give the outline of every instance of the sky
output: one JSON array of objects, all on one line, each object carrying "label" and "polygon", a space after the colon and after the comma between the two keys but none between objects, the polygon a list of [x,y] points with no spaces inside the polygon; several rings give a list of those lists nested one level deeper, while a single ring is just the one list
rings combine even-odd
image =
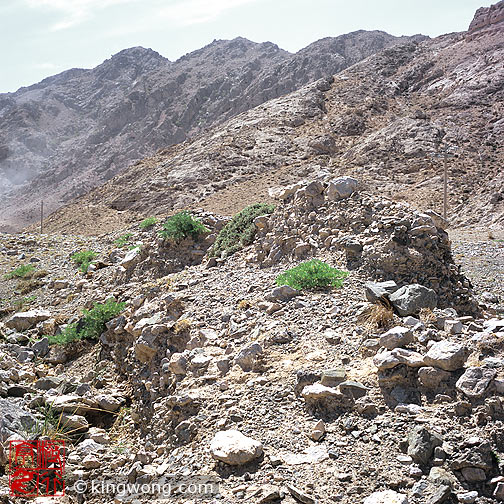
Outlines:
[{"label": "sky", "polygon": [[91,68],[123,49],[135,46],[152,48],[172,61],[217,39],[230,39],[241,36],[256,42],[272,41],[287,51],[294,52],[323,37],[339,35],[360,29],[370,30],[379,29],[395,35],[410,35],[420,33],[431,36],[466,30],[477,8],[496,3],[482,0],[141,0],[0,0],[0,93],[14,91],[20,87],[36,83],[46,77],[71,68]]}]

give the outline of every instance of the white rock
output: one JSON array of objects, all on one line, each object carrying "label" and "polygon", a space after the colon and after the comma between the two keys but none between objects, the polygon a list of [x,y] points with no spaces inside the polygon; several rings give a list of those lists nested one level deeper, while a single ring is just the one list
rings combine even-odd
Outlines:
[{"label": "white rock", "polygon": [[407,345],[413,342],[414,337],[412,332],[410,329],[398,326],[391,329],[385,333],[380,337],[380,345],[390,350]]},{"label": "white rock", "polygon": [[400,364],[404,364],[410,367],[420,367],[424,366],[424,357],[420,354],[411,350],[396,348],[391,351],[383,351],[377,354],[373,359],[373,363],[380,371],[392,368]]},{"label": "white rock", "polygon": [[333,180],[330,182],[328,187],[326,190],[326,195],[329,200],[336,200],[346,198],[350,196],[358,187],[358,181],[351,177],[345,176]]},{"label": "white rock", "polygon": [[245,464],[261,456],[263,452],[263,448],[262,443],[251,438],[245,436],[237,430],[229,430],[216,433],[210,445],[210,452],[213,458],[230,465],[240,465]]},{"label": "white rock", "polygon": [[467,356],[465,347],[463,345],[450,341],[445,340],[435,343],[431,346],[428,352],[425,356],[425,364],[429,366],[438,367],[447,371],[454,371],[463,367]]},{"label": "white rock", "polygon": [[444,330],[448,333],[453,335],[457,334],[461,334],[463,330],[463,325],[461,321],[455,320],[445,320],[444,325]]},{"label": "white rock", "polygon": [[368,497],[364,500],[363,504],[408,504],[408,499],[406,495],[390,490],[384,490],[386,491],[375,492]]},{"label": "white rock", "polygon": [[183,353],[174,353],[171,357],[168,367],[171,372],[177,375],[186,375],[187,373],[188,360],[186,355]]},{"label": "white rock", "polygon": [[139,254],[141,253],[141,249],[140,247],[136,247],[129,251],[128,252],[124,258],[119,264],[120,265],[127,269],[134,265],[139,259]]},{"label": "white rock", "polygon": [[26,330],[34,326],[39,322],[49,319],[51,315],[49,311],[45,310],[32,310],[30,311],[17,313],[11,316],[5,323],[6,326],[20,331]]},{"label": "white rock", "polygon": [[83,459],[82,464],[86,469],[93,469],[97,468],[101,466],[101,464],[97,457],[91,454],[89,454]]}]

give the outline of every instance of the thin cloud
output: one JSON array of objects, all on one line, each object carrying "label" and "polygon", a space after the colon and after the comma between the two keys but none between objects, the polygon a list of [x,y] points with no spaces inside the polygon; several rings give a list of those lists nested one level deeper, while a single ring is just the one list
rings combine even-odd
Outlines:
[{"label": "thin cloud", "polygon": [[208,22],[215,20],[219,17],[226,11],[248,4],[257,2],[259,0],[214,0],[210,1],[206,0],[183,0],[161,8],[157,15],[169,21],[173,21],[176,24],[184,26]]},{"label": "thin cloud", "polygon": [[37,63],[33,65],[33,68],[41,70],[56,70],[60,68],[61,68],[60,65],[48,62],[40,62],[42,63]]},{"label": "thin cloud", "polygon": [[82,23],[92,18],[97,11],[105,9],[111,6],[129,3],[139,1],[137,0],[25,0],[28,6],[32,8],[49,9],[61,13],[62,19],[50,27],[50,31],[56,31],[63,30]]}]

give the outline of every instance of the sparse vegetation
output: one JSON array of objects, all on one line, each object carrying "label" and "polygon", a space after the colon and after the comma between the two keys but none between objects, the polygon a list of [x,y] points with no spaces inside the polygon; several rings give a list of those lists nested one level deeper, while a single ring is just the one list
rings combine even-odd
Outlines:
[{"label": "sparse vegetation", "polygon": [[276,280],[276,285],[288,285],[296,289],[301,290],[305,289],[309,290],[333,287],[338,288],[342,286],[345,278],[348,276],[348,272],[341,271],[317,259],[315,259],[302,263],[278,276]]},{"label": "sparse vegetation", "polygon": [[125,246],[128,242],[132,235],[132,233],[127,233],[123,235],[122,235],[114,241],[114,243],[117,247],[121,248]]},{"label": "sparse vegetation", "polygon": [[158,220],[156,217],[151,217],[144,219],[139,225],[140,229],[145,230],[147,230],[151,228],[157,224]]},{"label": "sparse vegetation", "polygon": [[44,269],[42,270],[38,270],[33,273],[32,278],[37,279],[43,278],[47,276],[50,273],[46,270]]},{"label": "sparse vegetation", "polygon": [[35,270],[35,266],[31,264],[27,264],[25,265],[20,266],[9,273],[5,274],[4,277],[6,280],[14,278],[31,278]]},{"label": "sparse vegetation", "polygon": [[274,210],[274,205],[258,203],[246,207],[232,218],[233,219],[221,230],[211,251],[212,255],[220,256],[224,253],[227,257],[246,246],[252,243],[256,230],[254,220],[259,216],[271,214]]},{"label": "sparse vegetation", "polygon": [[67,344],[71,342],[84,339],[95,340],[99,338],[106,328],[105,323],[118,315],[125,308],[125,303],[120,303],[109,299],[106,303],[101,304],[96,303],[91,310],[84,310],[82,318],[77,322],[67,325],[62,332],[56,335],[47,336],[50,344]]},{"label": "sparse vegetation", "polygon": [[163,230],[158,233],[162,238],[176,241],[180,241],[185,238],[191,237],[195,240],[202,234],[209,232],[209,231],[199,220],[195,218],[187,211],[182,211],[168,218],[163,225]]},{"label": "sparse vegetation", "polygon": [[36,296],[34,295],[30,295],[32,296],[28,296],[15,300],[13,303],[15,309],[19,311],[24,307],[31,304],[32,303],[36,300]]},{"label": "sparse vegetation", "polygon": [[437,317],[433,311],[429,308],[422,308],[419,313],[419,317],[421,321],[425,324],[429,324],[434,323],[437,319]]},{"label": "sparse vegetation", "polygon": [[252,302],[249,300],[243,299],[238,302],[237,307],[240,310],[245,310],[249,309],[252,305]]},{"label": "sparse vegetation", "polygon": [[18,283],[17,288],[21,294],[27,294],[32,291],[42,286],[43,284],[39,281],[35,279],[31,278],[32,279],[23,280]]},{"label": "sparse vegetation", "polygon": [[83,250],[72,255],[72,260],[78,265],[81,272],[86,273],[91,263],[98,255],[97,253],[91,250]]},{"label": "sparse vegetation", "polygon": [[393,307],[389,303],[378,303],[368,307],[361,313],[359,315],[358,319],[359,323],[371,330],[378,329],[386,329],[391,327],[394,317]]}]

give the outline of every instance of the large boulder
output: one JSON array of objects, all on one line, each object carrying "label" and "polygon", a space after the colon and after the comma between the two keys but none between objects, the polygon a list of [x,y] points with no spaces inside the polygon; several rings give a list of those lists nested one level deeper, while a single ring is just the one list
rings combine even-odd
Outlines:
[{"label": "large boulder", "polygon": [[422,308],[428,308],[433,309],[437,307],[438,297],[435,291],[433,290],[418,284],[412,284],[400,288],[389,297],[390,301],[401,317],[417,314]]},{"label": "large boulder", "polygon": [[372,303],[376,303],[380,299],[384,297],[392,294],[398,290],[399,288],[395,281],[387,281],[383,282],[365,282],[365,294],[368,301]]},{"label": "large boulder", "polygon": [[351,177],[346,176],[338,178],[331,181],[328,186],[326,190],[326,195],[329,200],[336,200],[346,198],[350,196],[357,189],[358,185],[358,181]]},{"label": "large boulder", "polygon": [[25,312],[20,312],[13,315],[5,322],[6,326],[15,330],[20,331],[26,330],[31,328],[40,322],[49,319],[51,316],[50,312],[46,310],[40,310],[32,310]]},{"label": "large boulder", "polygon": [[460,377],[456,383],[456,388],[470,398],[481,398],[485,393],[496,374],[496,370],[494,369],[482,367],[470,367],[465,370],[464,374]]},{"label": "large boulder", "polygon": [[426,365],[440,368],[446,371],[454,371],[463,367],[467,356],[466,348],[461,344],[445,340],[433,344],[425,356],[424,359]]},{"label": "large boulder", "polygon": [[229,465],[240,465],[245,464],[261,456],[263,452],[263,448],[262,443],[246,436],[237,430],[228,430],[216,433],[210,444],[210,452],[213,458]]}]

